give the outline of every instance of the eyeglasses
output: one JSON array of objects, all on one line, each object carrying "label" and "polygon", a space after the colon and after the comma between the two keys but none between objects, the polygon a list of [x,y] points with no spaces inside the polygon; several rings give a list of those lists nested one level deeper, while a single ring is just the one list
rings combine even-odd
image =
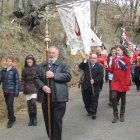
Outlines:
[{"label": "eyeglasses", "polygon": [[51,52],[49,52],[49,54],[53,54],[53,55],[57,53]]},{"label": "eyeglasses", "polygon": [[92,59],[98,59],[95,57],[89,57]]}]

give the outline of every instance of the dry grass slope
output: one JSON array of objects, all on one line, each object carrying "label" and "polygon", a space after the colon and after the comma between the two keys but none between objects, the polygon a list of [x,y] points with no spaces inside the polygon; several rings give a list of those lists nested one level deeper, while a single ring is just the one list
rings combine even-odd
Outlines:
[{"label": "dry grass slope", "polygon": [[[14,66],[18,69],[19,73],[20,77],[21,76],[21,72],[23,67],[24,67],[24,62],[26,55],[31,54],[35,56],[37,63],[38,64],[45,60],[45,47],[44,43],[45,31],[45,26],[46,25],[42,24],[36,27],[33,31],[29,33],[28,31],[28,27],[23,27],[19,26],[19,23],[20,19],[15,18],[17,17],[8,18],[7,15],[11,10],[12,12],[13,4],[11,3],[4,2],[4,11],[3,22],[0,26],[1,26],[0,31],[0,69],[4,67],[5,65],[5,58],[10,55],[14,57]],[[65,44],[66,40],[64,31],[61,22],[59,21],[61,20],[56,18],[54,22],[51,38],[51,44],[49,45],[55,45],[59,47],[60,51],[60,56],[59,58],[64,61],[70,66],[72,74],[72,80],[69,84],[69,87],[76,85],[77,81],[77,77],[78,73],[76,69],[77,65],[80,62],[77,60],[72,60],[72,59],[70,55],[70,49],[65,47]],[[0,104],[1,102],[0,109],[0,118],[1,122],[4,118],[6,118],[7,111],[3,95],[2,90],[0,90]],[[26,108],[26,103],[25,98],[26,97],[22,96],[17,99],[15,99],[15,103],[14,107],[16,112],[23,108]],[[14,18],[14,22],[11,23],[11,22]]]}]

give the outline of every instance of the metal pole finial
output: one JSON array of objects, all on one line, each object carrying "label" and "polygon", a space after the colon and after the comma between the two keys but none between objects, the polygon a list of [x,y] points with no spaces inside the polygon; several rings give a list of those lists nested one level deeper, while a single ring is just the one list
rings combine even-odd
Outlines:
[{"label": "metal pole finial", "polygon": [[42,17],[44,21],[45,19],[46,23],[46,35],[44,41],[46,43],[47,43],[46,47],[47,47],[46,49],[48,50],[48,44],[51,40],[50,41],[49,34],[48,23],[49,19],[50,21],[52,17],[55,17],[55,15],[50,14],[49,9],[50,8],[46,6],[45,8],[45,12],[42,13],[44,14],[39,14],[38,18],[39,17]]}]

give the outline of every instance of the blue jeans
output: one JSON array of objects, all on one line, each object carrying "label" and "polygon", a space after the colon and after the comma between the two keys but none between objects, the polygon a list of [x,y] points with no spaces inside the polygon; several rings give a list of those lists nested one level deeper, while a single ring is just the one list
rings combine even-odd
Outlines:
[{"label": "blue jeans", "polygon": [[13,105],[14,101],[14,93],[4,93],[5,101],[7,106],[8,114],[8,119],[11,121],[15,121],[16,117],[15,119],[14,113],[14,109]]},{"label": "blue jeans", "polygon": [[131,69],[132,81],[135,82],[134,73],[134,64],[131,64]]}]

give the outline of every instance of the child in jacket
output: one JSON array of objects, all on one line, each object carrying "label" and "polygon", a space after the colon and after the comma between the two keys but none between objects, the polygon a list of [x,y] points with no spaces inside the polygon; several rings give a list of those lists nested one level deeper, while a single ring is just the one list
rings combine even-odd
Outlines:
[{"label": "child in jacket", "polygon": [[8,112],[8,118],[9,120],[7,124],[7,127],[10,128],[12,127],[14,122],[16,121],[16,117],[14,115],[14,107],[13,109],[14,98],[17,98],[19,94],[19,76],[18,71],[13,65],[13,61],[14,61],[13,57],[7,57],[6,60],[6,64],[5,68],[2,69],[0,73],[0,86],[2,82],[2,87],[4,95],[5,101],[7,106]]}]

